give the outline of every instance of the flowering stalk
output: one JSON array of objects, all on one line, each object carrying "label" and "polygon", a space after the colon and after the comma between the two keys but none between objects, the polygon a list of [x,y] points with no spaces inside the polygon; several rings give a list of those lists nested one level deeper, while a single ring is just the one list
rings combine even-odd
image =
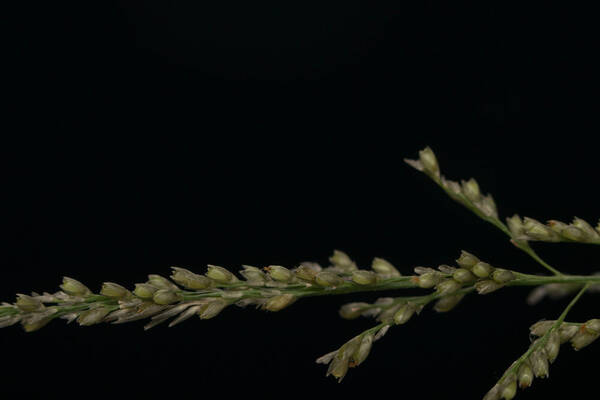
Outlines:
[{"label": "flowering stalk", "polygon": [[19,293],[14,303],[1,303],[0,308],[0,328],[20,323],[26,332],[36,331],[57,318],[87,326],[105,322],[116,324],[149,319],[144,328],[149,329],[170,319],[169,328],[195,316],[205,320],[213,318],[232,305],[243,307],[250,305],[271,312],[283,310],[302,298],[366,292],[412,289],[428,291],[421,295],[378,298],[374,303],[354,302],[343,305],[338,312],[344,318],[373,317],[378,324],[352,338],[337,349],[317,359],[318,363],[328,364],[328,373],[341,381],[350,368],[358,366],[366,360],[374,343],[386,334],[390,327],[408,323],[432,302],[435,312],[449,312],[470,294],[486,295],[511,286],[535,286],[527,300],[532,305],[546,296],[559,297],[579,291],[556,321],[543,321],[531,326],[531,334],[538,337],[529,348],[506,372],[486,396],[484,400],[511,399],[516,395],[517,384],[524,388],[530,385],[535,377],[548,377],[548,364],[556,359],[561,344],[569,341],[577,351],[600,337],[600,320],[592,319],[584,323],[564,322],[566,315],[585,292],[600,292],[600,275],[571,275],[560,272],[539,257],[529,245],[529,241],[570,242],[600,244],[600,222],[596,228],[576,217],[571,224],[553,220],[545,224],[531,218],[512,217],[503,222],[499,219],[496,205],[491,195],[482,195],[477,182],[473,179],[459,183],[446,179],[440,172],[436,156],[429,147],[419,152],[419,159],[405,161],[431,178],[452,198],[507,234],[518,248],[524,251],[553,274],[544,276],[520,273],[516,269],[495,266],[464,250],[453,265],[441,265],[436,268],[417,266],[412,275],[404,275],[391,263],[381,258],[374,258],[370,267],[361,269],[346,253],[336,250],[329,259],[330,264],[323,268],[318,263],[306,262],[291,268],[275,265],[260,268],[245,265],[238,275],[222,266],[209,265],[203,275],[184,268],[172,267],[171,278],[150,274],[146,282],[136,284],[131,290],[113,282],[105,282],[97,294],[75,279],[65,277],[58,292],[26,295]]}]

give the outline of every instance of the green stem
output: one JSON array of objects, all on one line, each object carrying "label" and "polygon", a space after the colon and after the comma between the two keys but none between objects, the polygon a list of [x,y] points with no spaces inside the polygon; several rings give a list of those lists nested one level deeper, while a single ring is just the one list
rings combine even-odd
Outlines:
[{"label": "green stem", "polygon": [[506,283],[506,286],[536,286],[554,283],[561,283],[566,284],[570,283],[591,284],[600,283],[600,275],[591,275],[587,276],[575,275],[565,275],[541,276],[518,273],[514,272],[517,277],[515,280]]},{"label": "green stem", "polygon": [[555,275],[562,275],[562,273],[550,265],[538,256],[528,243],[526,242],[516,240],[512,233],[506,225],[497,218],[485,215],[474,205],[470,199],[463,195],[452,192],[444,186],[442,184],[441,180],[432,178],[436,184],[444,190],[449,197],[463,204],[468,209],[480,218],[490,223],[495,226],[511,238],[512,242],[520,249],[529,255],[541,265]]},{"label": "green stem", "polygon": [[[289,293],[299,298],[306,297],[324,296],[377,291],[395,290],[399,289],[414,288],[418,287],[410,280],[414,277],[408,276],[404,276],[399,278],[393,278],[371,285],[359,285],[351,282],[347,282],[335,288],[331,288],[316,286],[307,286],[294,285],[290,287],[275,288],[263,287],[253,287],[240,290],[242,293],[239,299],[265,297],[265,291],[272,290],[278,290],[282,293]],[[600,284],[600,275],[591,275],[587,276],[573,275],[562,275],[542,276],[519,273],[513,271],[517,278],[505,284],[507,286],[538,286],[552,283],[575,284]],[[196,292],[186,291],[182,291],[181,293],[186,301],[214,297],[222,297],[224,292],[209,290]],[[461,290],[472,290],[470,287]],[[438,296],[435,292],[430,296]],[[458,295],[461,291],[454,293]]]},{"label": "green stem", "polygon": [[528,242],[518,241],[516,240],[510,235],[512,239],[512,243],[514,243],[516,247],[520,249],[526,253],[530,256],[540,264],[550,271],[555,275],[562,275],[562,273],[556,269],[551,266],[538,256],[536,252],[532,249]]}]

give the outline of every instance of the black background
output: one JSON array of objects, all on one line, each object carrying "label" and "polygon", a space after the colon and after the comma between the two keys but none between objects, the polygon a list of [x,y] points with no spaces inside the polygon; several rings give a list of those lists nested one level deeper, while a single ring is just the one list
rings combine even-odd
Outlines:
[{"label": "black background", "polygon": [[[4,233],[0,298],[12,302],[16,293],[56,290],[63,275],[75,277],[97,291],[104,280],[131,286],[151,273],[167,274],[172,264],[203,272],[207,262],[237,269],[240,264],[294,266],[305,259],[325,263],[333,248],[343,249],[365,268],[373,256],[385,257],[407,275],[414,266],[451,263],[463,248],[492,263],[538,274],[544,270],[509,244],[507,238],[444,196],[430,181],[401,162],[429,144],[436,151],[444,174],[451,179],[477,177],[483,191],[493,193],[503,217],[518,213],[536,218],[569,220],[574,215],[596,223],[598,216],[598,97],[598,32],[593,10],[571,6],[469,2],[376,5],[355,1],[188,4],[183,2],[124,1],[36,6],[8,12],[3,83],[7,108],[2,179]],[[530,308],[524,302],[528,289],[512,288],[484,297],[471,296],[448,315],[427,311],[375,344],[369,359],[338,384],[314,360],[373,324],[368,320],[345,321],[336,316],[339,305],[357,299],[374,300],[373,295],[307,299],[278,314],[230,308],[213,321],[192,320],[171,329],[161,326],[144,333],[141,323],[77,327],[58,322],[29,335],[14,327],[0,331],[3,391],[28,398],[62,398],[81,395],[150,398],[205,396],[215,388],[224,395],[358,397],[359,390],[369,390],[378,396],[480,399],[510,363],[528,349],[528,325],[542,318],[556,319],[568,300],[550,301]],[[578,354],[565,346],[546,381],[539,380],[519,398],[532,399],[586,393],[596,387],[597,344]],[[598,250],[584,246],[539,244],[535,248],[557,268],[575,273],[598,271]],[[574,308],[569,319],[581,322],[597,315],[597,299],[590,294]]]}]

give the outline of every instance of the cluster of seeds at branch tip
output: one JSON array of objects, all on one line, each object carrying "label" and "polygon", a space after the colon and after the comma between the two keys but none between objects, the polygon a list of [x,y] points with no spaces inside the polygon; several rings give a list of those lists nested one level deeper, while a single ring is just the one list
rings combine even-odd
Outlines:
[{"label": "cluster of seeds at branch tip", "polygon": [[[499,289],[515,278],[514,272],[507,270],[493,267],[487,263],[480,261],[477,257],[463,250],[457,260],[458,268],[447,265],[440,265],[437,270],[429,267],[418,267],[414,268],[416,275],[411,277],[411,282],[415,286],[427,289],[434,288],[440,296],[434,306],[434,310],[441,312],[451,311],[464,297],[466,293],[458,293],[462,288],[473,285],[480,294],[487,294]],[[348,303],[342,306],[339,311],[340,316],[345,319],[354,319],[360,317],[373,317],[380,322],[400,325],[406,323],[414,315],[420,313],[424,305],[413,299],[384,297],[379,299],[374,303],[356,302]]]},{"label": "cluster of seeds at branch tip", "polygon": [[410,320],[414,314],[418,314],[425,306],[417,301],[413,301],[402,298],[397,298],[385,297],[377,299],[374,303],[355,302],[346,304],[341,307],[339,311],[340,316],[345,319],[355,319],[360,316],[365,317],[372,317],[380,322],[391,325],[393,324],[400,325],[404,324]]},{"label": "cluster of seeds at branch tip", "polygon": [[435,287],[438,293],[445,296],[439,300],[435,307],[436,310],[441,312],[448,311],[454,307],[459,302],[462,297],[458,295],[454,298],[446,296],[458,291],[465,285],[473,284],[479,294],[487,294],[499,289],[509,282],[515,279],[514,273],[509,270],[494,267],[487,263],[480,260],[472,254],[462,250],[460,257],[456,261],[459,268],[443,265],[439,266],[437,270],[425,267],[418,267],[414,269],[418,276],[413,277],[414,282],[420,287],[425,288],[431,288]]},{"label": "cluster of seeds at branch tip", "polygon": [[320,364],[329,364],[326,376],[333,375],[340,383],[350,368],[358,366],[364,362],[370,353],[373,342],[377,341],[387,333],[390,325],[382,325],[373,330],[369,330],[353,338],[336,350],[326,354],[315,361]]},{"label": "cluster of seeds at branch tip", "polygon": [[345,252],[335,250],[329,260],[331,265],[323,269],[318,263],[306,262],[292,269],[276,265],[260,268],[245,265],[240,272],[244,279],[240,279],[227,269],[219,266],[209,265],[204,275],[197,274],[185,268],[173,267],[170,279],[154,274],[148,275],[147,282],[135,284],[133,292],[116,283],[108,282],[103,284],[99,294],[95,294],[86,286],[73,278],[65,277],[59,292],[27,295],[19,294],[14,304],[4,303],[0,306],[0,328],[20,322],[26,331],[34,331],[42,327],[55,318],[60,318],[86,326],[102,322],[123,323],[147,318],[151,318],[145,329],[155,326],[172,317],[176,317],[168,326],[173,326],[195,315],[203,319],[213,318],[227,307],[233,304],[240,306],[254,305],[266,311],[279,311],[295,302],[298,297],[290,289],[307,290],[331,290],[343,285],[360,286],[372,285],[384,280],[401,276],[397,269],[384,259],[374,258],[371,270],[360,270]]},{"label": "cluster of seeds at branch tip", "polygon": [[528,241],[562,242],[560,241],[600,244],[600,221],[596,228],[592,227],[589,223],[582,219],[575,217],[572,223],[568,224],[557,220],[550,220],[545,224],[532,218],[526,217],[522,219],[519,215],[515,215],[507,219],[507,224],[515,240]]},{"label": "cluster of seeds at branch tip", "polygon": [[472,178],[468,180],[462,180],[458,182],[446,179],[440,172],[439,165],[436,157],[431,148],[427,147],[419,152],[419,160],[404,159],[404,161],[411,166],[427,175],[445,189],[445,190],[451,198],[469,208],[474,208],[487,217],[498,219],[497,207],[493,198],[490,194],[483,195],[476,180]]},{"label": "cluster of seeds at branch tip", "polygon": [[501,380],[485,395],[484,400],[497,400],[501,399],[510,400],[516,396],[517,386],[523,389],[530,387],[535,378],[547,378],[549,374],[549,365],[555,361],[559,353],[560,346],[569,341],[575,350],[579,350],[588,345],[600,337],[600,319],[592,319],[584,323],[573,323],[563,322],[557,329],[551,330],[557,321],[540,321],[530,327],[531,336],[538,338],[533,341],[530,347],[530,352],[526,359],[515,362],[508,369]]}]

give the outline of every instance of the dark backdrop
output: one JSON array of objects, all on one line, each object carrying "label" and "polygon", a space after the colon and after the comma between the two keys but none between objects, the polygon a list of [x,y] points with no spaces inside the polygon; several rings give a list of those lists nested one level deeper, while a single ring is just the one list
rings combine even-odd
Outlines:
[{"label": "dark backdrop", "polygon": [[[477,177],[483,191],[493,193],[503,217],[518,213],[536,218],[569,220],[574,214],[595,223],[598,217],[598,163],[597,34],[593,11],[575,7],[495,2],[421,2],[383,6],[354,1],[187,4],[177,1],[125,1],[44,5],[6,12],[4,96],[7,101],[2,176],[3,242],[0,299],[13,302],[15,293],[56,290],[63,275],[73,276],[97,291],[104,280],[132,286],[150,273],[167,274],[172,264],[203,272],[207,262],[237,269],[241,264],[293,266],[308,259],[325,263],[333,248],[343,249],[365,267],[374,255],[387,258],[408,275],[414,266],[451,263],[464,248],[495,264],[541,274],[543,269],[508,243],[507,238],[448,199],[430,181],[401,162],[428,144],[437,152],[444,174],[453,179]],[[452,313],[437,315],[429,310],[376,343],[368,360],[337,385],[314,360],[373,324],[368,320],[345,321],[336,316],[339,305],[355,299],[375,299],[373,295],[304,300],[278,314],[232,308],[210,322],[194,319],[171,329],[161,326],[144,333],[141,323],[87,327],[66,326],[61,320],[31,335],[14,326],[0,331],[3,391],[26,398],[62,398],[81,395],[150,398],[206,396],[215,388],[226,395],[358,397],[359,389],[372,390],[377,396],[479,399],[528,345],[528,325],[542,318],[556,319],[567,300],[525,306],[526,289],[513,288],[485,297],[470,296]],[[539,380],[519,398],[537,399],[586,393],[596,387],[597,372],[592,366],[599,355],[597,343],[578,354],[565,346],[546,381]],[[535,246],[557,268],[582,274],[598,270],[598,249],[563,244]],[[597,298],[589,295],[574,308],[569,318],[580,322],[597,315]]]}]

